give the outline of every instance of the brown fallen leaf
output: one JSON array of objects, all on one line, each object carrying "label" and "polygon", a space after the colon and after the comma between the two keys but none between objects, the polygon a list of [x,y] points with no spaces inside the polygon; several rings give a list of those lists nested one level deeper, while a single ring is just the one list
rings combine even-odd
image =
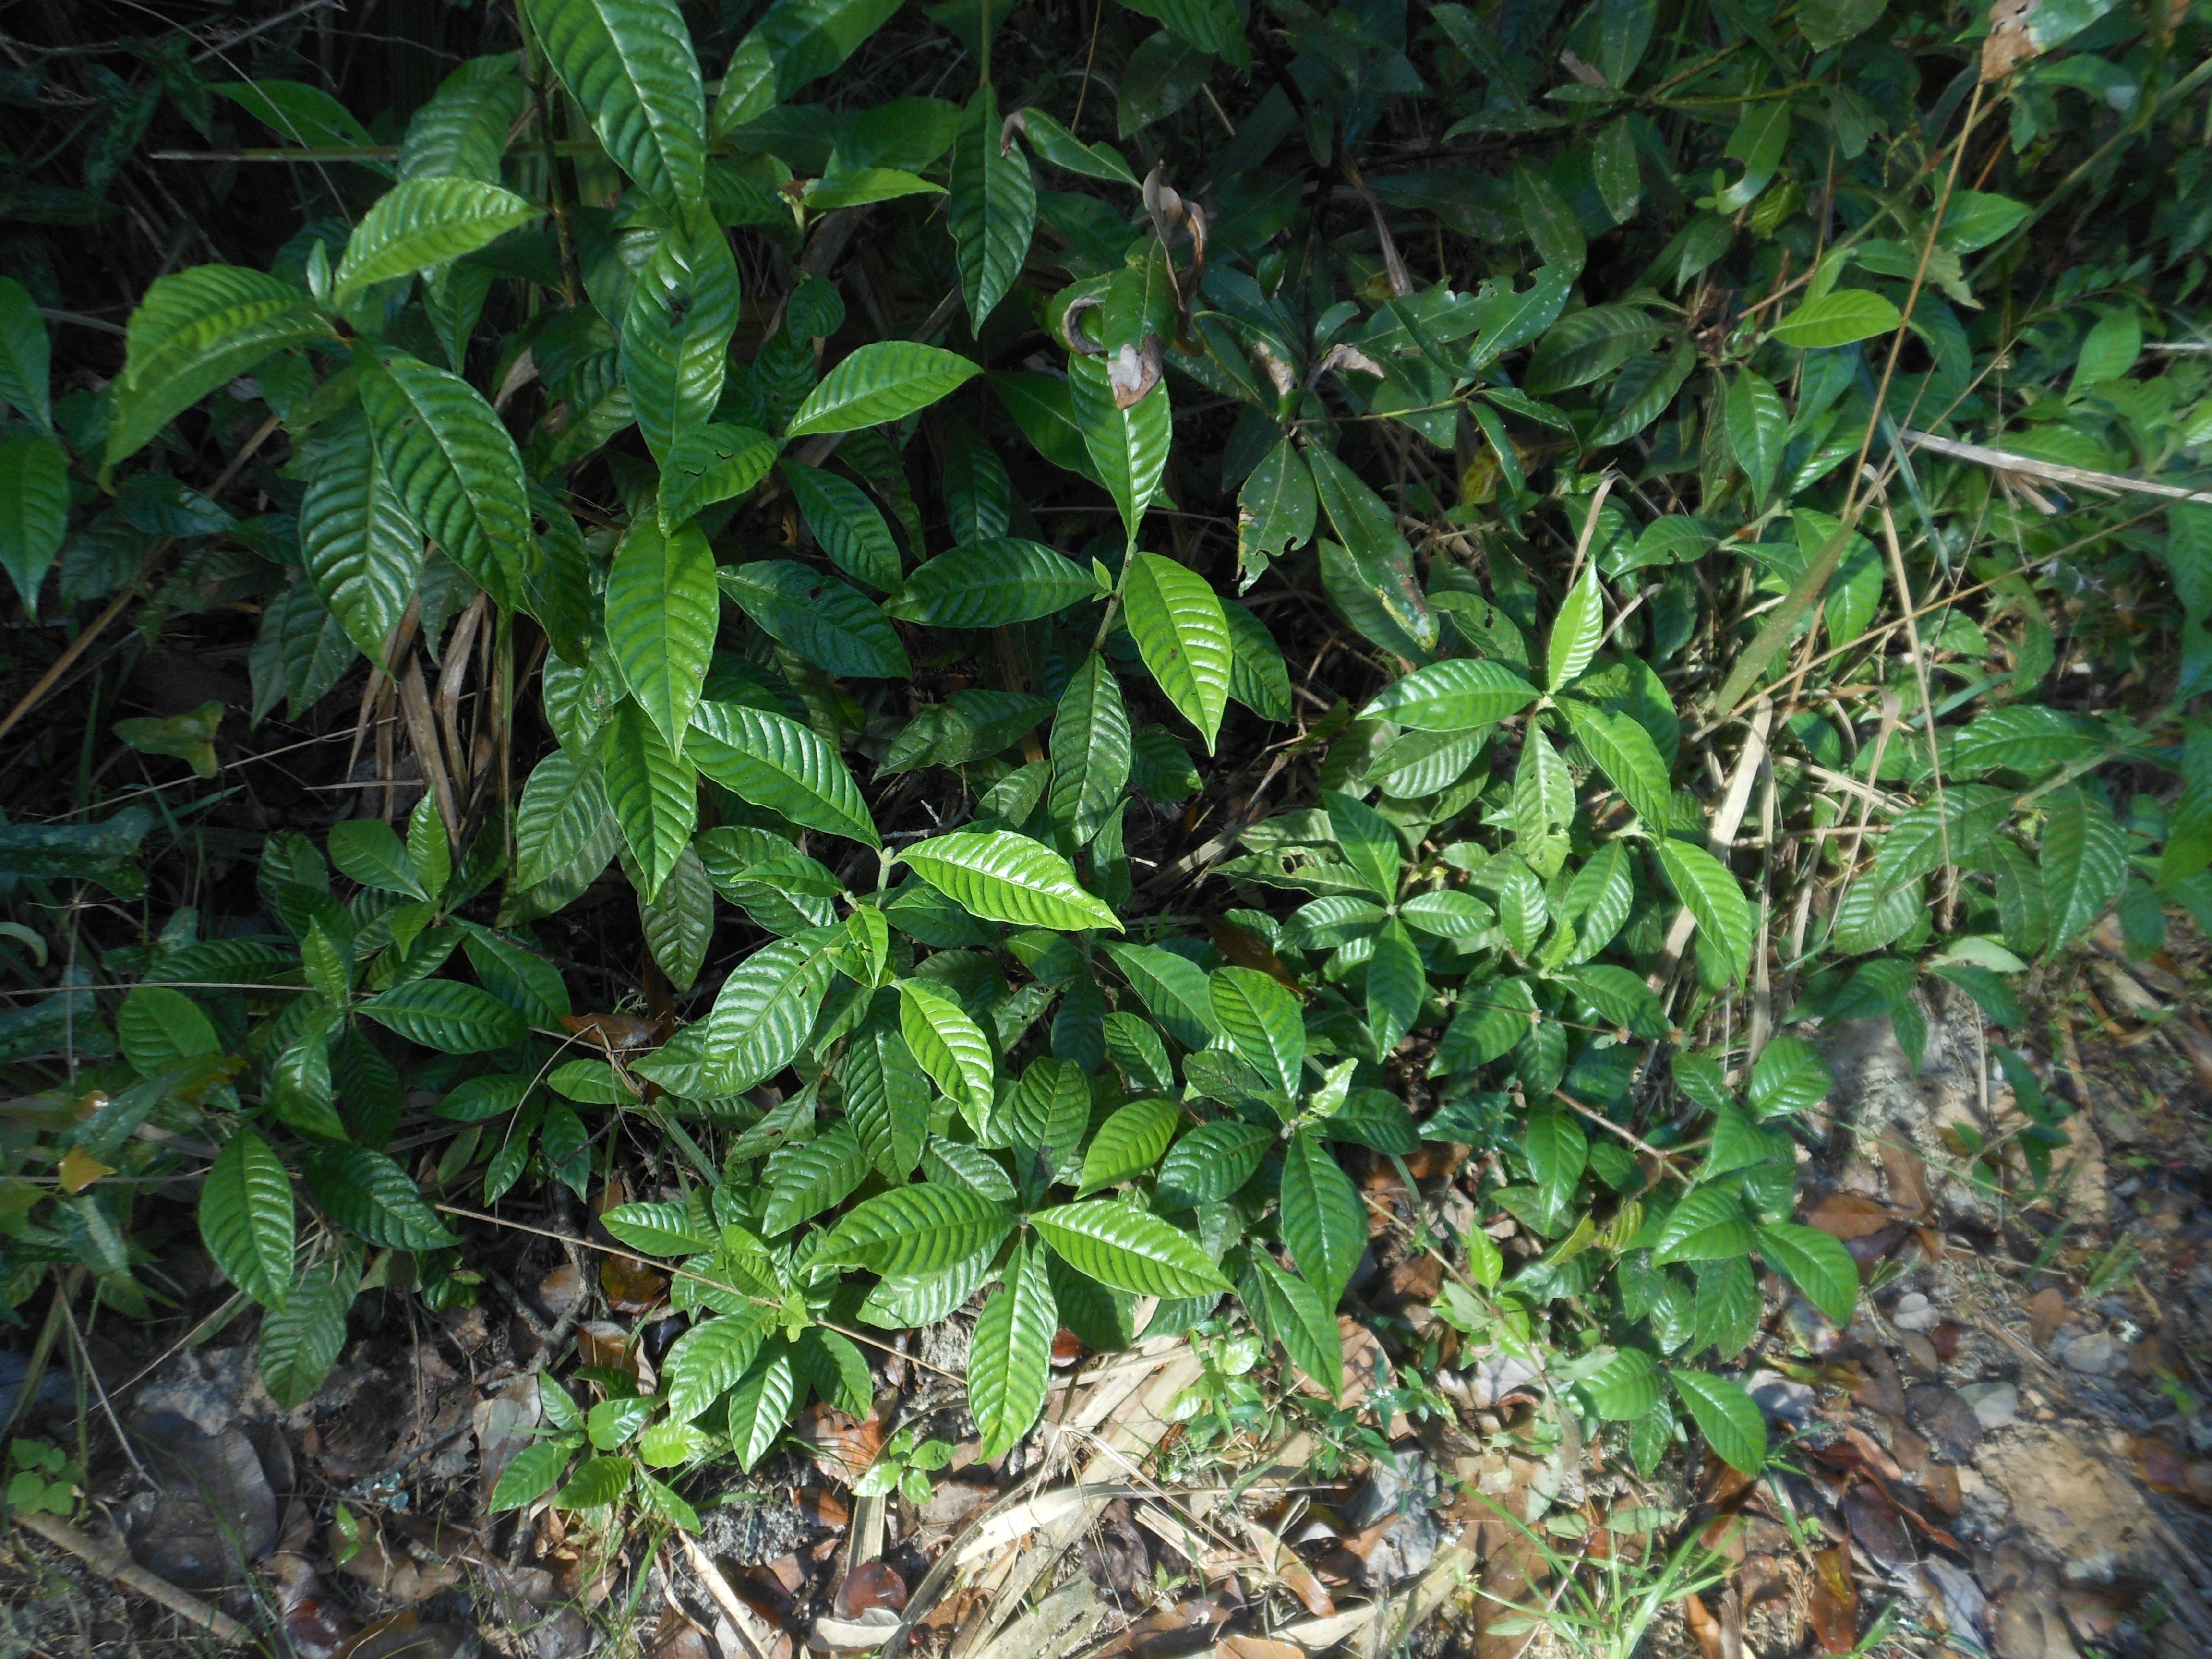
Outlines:
[{"label": "brown fallen leaf", "polygon": [[1932,1213],[1933,1207],[1926,1183],[1926,1165],[1919,1153],[1905,1140],[1903,1130],[1893,1127],[1881,1136],[1877,1143],[1893,1209],[1907,1217],[1923,1218]]},{"label": "brown fallen leaf", "polygon": [[635,1375],[637,1365],[636,1346],[631,1334],[611,1321],[590,1321],[579,1325],[576,1334],[578,1356],[582,1364],[622,1370]]},{"label": "brown fallen leaf", "polygon": [[1681,1598],[1686,1626],[1697,1643],[1703,1659],[1725,1659],[1725,1647],[1721,1623],[1698,1594],[1692,1592]]},{"label": "brown fallen leaf", "polygon": [[643,1264],[622,1257],[610,1255],[602,1257],[599,1268],[600,1286],[611,1308],[617,1313],[630,1316],[644,1315],[660,1304],[665,1297],[670,1282],[667,1275]]},{"label": "brown fallen leaf", "polygon": [[1949,1463],[1931,1463],[1921,1483],[1930,1504],[1946,1516],[1954,1518],[1960,1513],[1963,1504],[1963,1491],[1956,1466]]},{"label": "brown fallen leaf", "polygon": [[1304,996],[1304,988],[1259,934],[1217,915],[1208,915],[1203,924],[1212,943],[1223,957],[1232,964],[1265,973],[1294,993]]},{"label": "brown fallen leaf", "polygon": [[1989,13],[1991,27],[1983,44],[1980,77],[1984,82],[2001,79],[2022,64],[2039,55],[2040,50],[2028,33],[2029,22],[2037,9],[2040,0],[1996,0]]},{"label": "brown fallen leaf", "polygon": [[1804,1222],[1847,1243],[1880,1232],[1893,1225],[1895,1218],[1888,1208],[1877,1200],[1862,1194],[1839,1192],[1825,1194],[1804,1211]]},{"label": "brown fallen leaf", "polygon": [[2039,1291],[2029,1300],[2028,1310],[2033,1346],[2039,1350],[2047,1348],[2055,1334],[2066,1322],[2069,1311],[2066,1296],[2057,1286],[2051,1285]]},{"label": "brown fallen leaf", "polygon": [[822,1488],[806,1486],[795,1494],[794,1502],[803,1521],[811,1526],[832,1529],[842,1528],[850,1523],[849,1507],[835,1493]]},{"label": "brown fallen leaf", "polygon": [[798,1425],[799,1437],[810,1448],[817,1463],[828,1474],[848,1486],[855,1483],[874,1461],[885,1439],[884,1424],[875,1416],[859,1420],[818,1401],[801,1413]]},{"label": "brown fallen leaf", "polygon": [[663,1022],[629,1013],[593,1013],[558,1017],[560,1025],[586,1044],[612,1053],[629,1053],[657,1047],[666,1039],[667,1027]]},{"label": "brown fallen leaf", "polygon": [[1898,1508],[1881,1489],[1865,1482],[1856,1482],[1845,1495],[1843,1509],[1852,1538],[1878,1567],[1893,1571],[1911,1565],[1917,1559]]},{"label": "brown fallen leaf", "polygon": [[1812,1552],[1814,1570],[1808,1613],[1819,1644],[1825,1652],[1839,1654],[1850,1652],[1856,1644],[1858,1607],[1847,1550],[1842,1546]]}]

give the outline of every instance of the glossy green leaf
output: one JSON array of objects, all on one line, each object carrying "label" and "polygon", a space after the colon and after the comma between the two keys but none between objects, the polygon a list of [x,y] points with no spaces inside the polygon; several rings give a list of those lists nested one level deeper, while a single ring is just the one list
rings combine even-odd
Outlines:
[{"label": "glossy green leaf", "polygon": [[1718,1260],[1745,1255],[1753,1248],[1754,1236],[1744,1215],[1743,1198],[1730,1187],[1700,1187],[1686,1194],[1662,1226],[1656,1239],[1653,1259],[1658,1263]]},{"label": "glossy green leaf", "polygon": [[791,438],[817,433],[841,433],[891,422],[940,400],[981,371],[974,362],[942,349],[896,340],[862,345],[838,363],[804,399],[786,431]]},{"label": "glossy green leaf", "polygon": [[1126,620],[1146,666],[1172,702],[1199,732],[1212,753],[1228,698],[1233,647],[1221,602],[1210,586],[1186,567],[1157,554],[1138,553],[1125,574],[1123,587]]},{"label": "glossy green leaf", "polygon": [[666,464],[690,434],[706,429],[712,422],[726,374],[729,344],[738,320],[741,296],[738,267],[722,232],[702,206],[679,215],[633,281],[621,328],[621,362],[638,427],[655,458]]},{"label": "glossy green leaf", "polygon": [[1002,831],[957,831],[914,843],[900,855],[901,860],[932,885],[978,917],[1016,925],[1073,931],[1093,928],[1122,931],[1114,908],[1083,888],[1072,866],[1048,846],[1016,833]]},{"label": "glossy green leaf", "polygon": [[13,407],[49,436],[53,431],[50,397],[51,349],[46,325],[27,290],[14,277],[0,277],[0,402]]},{"label": "glossy green leaf", "polygon": [[1859,1274],[1856,1262],[1844,1245],[1832,1235],[1814,1227],[1786,1223],[1757,1228],[1758,1249],[1768,1264],[1782,1272],[1840,1328],[1850,1323],[1859,1291]]},{"label": "glossy green leaf", "polygon": [[2053,792],[2047,799],[2039,865],[2051,911],[2050,946],[2056,949],[2088,929],[2118,898],[2126,881],[2128,845],[2126,834],[2113,817],[2100,791],[2094,786],[2071,784]]},{"label": "glossy green leaf", "polygon": [[657,518],[664,533],[670,532],[712,504],[746,495],[766,477],[778,453],[775,441],[753,428],[717,423],[680,428],[663,458],[657,505]]},{"label": "glossy green leaf", "polygon": [[830,1259],[851,1263],[883,1275],[936,1273],[966,1258],[995,1249],[1016,1224],[1014,1213],[974,1188],[964,1185],[932,1183],[900,1187],[861,1201],[838,1223],[823,1248]]},{"label": "glossy green leaf", "polygon": [[29,614],[35,617],[40,589],[65,539],[70,494],[65,453],[55,439],[28,434],[0,441],[0,564],[6,567]]},{"label": "glossy green leaf", "polygon": [[802,1050],[836,971],[835,928],[812,928],[759,947],[732,969],[720,988],[707,1022],[705,1082],[715,1095],[727,1097],[751,1088],[787,1066]]},{"label": "glossy green leaf", "polygon": [[763,559],[722,568],[717,576],[721,590],[767,633],[830,674],[840,677],[904,678],[912,672],[907,653],[884,612],[854,588],[794,561]]},{"label": "glossy green leaf", "polygon": [[1423,667],[1389,685],[1363,712],[1367,718],[1385,717],[1402,726],[1425,731],[1455,732],[1494,724],[1517,713],[1536,701],[1540,693],[1525,678],[1504,664],[1489,659],[1455,659]]},{"label": "glossy green leaf", "polygon": [[284,1164],[267,1141],[249,1127],[240,1127],[222,1146],[203,1183],[198,1208],[201,1236],[216,1265],[235,1287],[267,1308],[281,1308],[289,1291],[295,1243],[295,1202]]},{"label": "glossy green leaf", "polygon": [[1110,1287],[1136,1294],[1175,1297],[1200,1296],[1231,1288],[1214,1262],[1193,1237],[1156,1216],[1111,1200],[1094,1199],[1033,1212],[1030,1224],[1054,1252],[1079,1271]]},{"label": "glossy green leaf", "polygon": [[953,237],[963,295],[972,330],[980,335],[983,324],[1018,278],[1028,254],[1036,215],[1036,196],[1027,159],[1018,148],[1002,147],[1000,115],[995,93],[988,82],[973,95],[953,143],[946,224]]},{"label": "glossy green leaf", "polygon": [[803,825],[878,847],[881,842],[858,787],[836,750],[811,730],[785,716],[741,704],[704,701],[696,707],[685,748],[690,759],[710,779],[745,799]]},{"label": "glossy green leaf", "polygon": [[1740,1382],[1706,1373],[1676,1370],[1668,1373],[1677,1396],[1682,1400],[1713,1451],[1730,1467],[1745,1474],[1756,1475],[1765,1465],[1767,1449],[1765,1426],[1759,1406]]},{"label": "glossy green leaf", "polygon": [[1294,1100],[1301,1094],[1307,1042],[1303,1013],[1297,996],[1267,973],[1231,965],[1208,975],[1208,1004],[1212,1022],[1243,1058],[1254,1066],[1266,1084]]},{"label": "glossy green leaf", "polygon": [[913,1058],[972,1123],[984,1121],[994,1105],[995,1063],[991,1046],[979,1026],[952,998],[921,981],[908,980],[899,983],[901,1034]]},{"label": "glossy green leaf", "polygon": [[422,541],[386,475],[369,431],[363,426],[324,452],[300,506],[299,529],[302,561],[325,606],[372,664],[382,662],[386,646],[415,593],[422,567]]},{"label": "glossy green leaf", "polygon": [[1896,305],[1881,295],[1861,289],[1836,290],[1806,301],[1773,325],[1770,337],[1788,348],[1820,349],[1845,345],[1896,330],[1903,320]]},{"label": "glossy green leaf", "polygon": [[899,619],[934,627],[981,629],[1044,618],[1098,594],[1092,575],[1062,555],[1038,543],[1018,538],[1000,537],[939,555],[914,571],[897,596],[885,605],[886,612]]},{"label": "glossy green leaf", "polygon": [[1081,355],[1069,361],[1067,382],[1071,418],[1093,469],[1118,506],[1129,546],[1136,545],[1146,512],[1158,495],[1170,445],[1172,424],[1168,392],[1164,383],[1154,386],[1127,409],[1119,408],[1105,359]]},{"label": "glossy green leaf", "polygon": [[1741,979],[1747,970],[1756,932],[1756,918],[1741,889],[1726,866],[1704,848],[1662,836],[1651,842],[1668,882],[1695,920],[1703,945],[1716,952],[1735,978]]},{"label": "glossy green leaf", "polygon": [[264,1389],[280,1409],[289,1411],[313,1398],[343,1346],[347,1317],[362,1274],[357,1260],[348,1255],[325,1257],[304,1268],[294,1279],[282,1306],[264,1315],[258,1335],[259,1373]]},{"label": "glossy green leaf", "polygon": [[1153,1197],[1157,1209],[1169,1213],[1224,1200],[1236,1193],[1257,1172],[1267,1150],[1276,1143],[1277,1133],[1261,1126],[1232,1120],[1204,1124],[1177,1139],[1162,1161]]},{"label": "glossy green leaf", "polygon": [[830,560],[846,574],[887,593],[900,588],[902,568],[898,547],[881,513],[858,485],[842,476],[785,459],[782,473],[816,542]]},{"label": "glossy green leaf", "polygon": [[744,1375],[761,1347],[774,1316],[774,1309],[751,1308],[741,1312],[726,1314],[694,1325],[671,1348],[660,1370],[670,1421],[687,1423],[704,1413]]},{"label": "glossy green leaf", "polygon": [[706,113],[702,78],[678,0],[526,0],[526,13],[552,68],[584,111],[609,155],[647,192],[672,206],[697,203],[704,193]]},{"label": "glossy green leaf", "polygon": [[633,698],[625,698],[615,711],[602,752],[607,799],[642,882],[645,902],[653,903],[690,839],[699,811],[695,763],[704,764],[706,757],[681,755],[669,745],[655,720]]},{"label": "glossy green leaf", "polygon": [[334,301],[342,309],[368,287],[444,264],[542,216],[544,209],[492,182],[452,177],[422,177],[403,181],[378,199],[353,229],[335,277]]},{"label": "glossy green leaf", "polygon": [[[385,1154],[361,1147],[331,1147],[318,1152],[307,1162],[307,1186],[322,1211],[333,1221],[374,1244],[416,1252],[454,1246],[460,1243],[441,1222],[406,1171]],[[450,981],[424,981],[428,984],[453,984]]]},{"label": "glossy green leaf", "polygon": [[1366,1209],[1357,1190],[1320,1134],[1302,1129],[1285,1146],[1280,1222],[1282,1236],[1301,1273],[1316,1288],[1327,1305],[1334,1308],[1349,1281],[1367,1242]]},{"label": "glossy green leaf", "polygon": [[1611,1421],[1637,1421],[1657,1408],[1664,1394],[1664,1382],[1657,1364],[1650,1354],[1639,1349],[1621,1348],[1598,1370],[1581,1381],[1578,1387],[1601,1419]]},{"label": "glossy green leaf", "polygon": [[717,137],[762,117],[811,81],[834,70],[896,11],[898,0],[775,0],[752,26],[733,55],[714,110],[714,130]]},{"label": "glossy green leaf", "polygon": [[1078,1194],[1079,1198],[1149,1171],[1166,1151],[1182,1117],[1175,1101],[1156,1097],[1136,1100],[1112,1113],[1100,1127],[1084,1158]]},{"label": "glossy green leaf", "polygon": [[1079,845],[1095,837],[1107,814],[1121,799],[1129,777],[1132,750],[1128,720],[1119,684],[1100,653],[1088,653],[1063,692],[1055,713],[1051,736],[1052,778],[1049,799],[1053,819],[1070,828]]}]

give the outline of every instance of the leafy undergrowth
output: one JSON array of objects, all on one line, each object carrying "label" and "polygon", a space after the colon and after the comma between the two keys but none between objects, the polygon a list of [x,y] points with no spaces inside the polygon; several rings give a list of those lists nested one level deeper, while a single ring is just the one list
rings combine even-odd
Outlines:
[{"label": "leafy undergrowth", "polygon": [[[2194,708],[2209,672],[2212,373],[2194,316],[2212,218],[2202,137],[2212,25],[2191,7],[2046,0],[1995,10],[1810,0],[1032,5],[789,0],[708,18],[665,0],[533,0],[344,32],[322,8],[273,11],[228,35],[41,13],[0,109],[21,172],[0,246],[0,560],[12,580],[0,1036],[0,1303],[22,1334],[12,1430],[65,1372],[79,1384],[76,1448],[12,1452],[25,1524],[128,1468],[131,1548],[219,1583],[176,1499],[202,1452],[240,1473],[287,1618],[321,1606],[308,1560],[384,1563],[427,1459],[442,1504],[497,1595],[636,1611],[729,1504],[835,1428],[836,1482],[916,1528],[954,1462],[1048,1485],[1076,1464],[1054,1413],[1144,1342],[1198,1357],[1158,1423],[1185,1485],[1312,1436],[1339,1588],[1373,1606],[1454,1564],[1414,1563],[1443,1482],[1565,1506],[1474,1534],[1485,1560],[1570,1549],[1546,1628],[1638,1633],[1708,1566],[1689,1505],[1733,1502],[1790,1455],[1745,1356],[1798,1388],[1939,1231],[1907,1191],[1854,1188],[1827,1043],[1878,1021],[1908,1075],[1970,1021],[1979,1113],[1943,1125],[1955,1184],[2011,1214],[2063,1216],[2085,1092],[2056,1088],[2021,988],[2092,939],[2185,1048],[2199,1035],[2152,977],[2171,920],[2212,918],[2212,749]],[[1243,1532],[1220,1578],[1261,1577],[1249,1632],[1334,1590]],[[799,1629],[831,1583],[797,1566],[775,1616]],[[413,1439],[340,1451],[405,1392]],[[1874,1638],[1855,1601],[1814,1624],[1831,1651]],[[1397,1420],[1448,1436],[1399,1467]]]}]

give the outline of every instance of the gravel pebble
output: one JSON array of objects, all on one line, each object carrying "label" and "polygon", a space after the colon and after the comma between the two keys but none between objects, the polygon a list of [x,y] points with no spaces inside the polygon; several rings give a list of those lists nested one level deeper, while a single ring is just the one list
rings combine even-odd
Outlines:
[{"label": "gravel pebble", "polygon": [[1933,1328],[1940,1322],[1941,1315],[1925,1295],[1918,1292],[1909,1292],[1899,1298],[1892,1315],[1892,1322],[1901,1331],[1924,1332]]},{"label": "gravel pebble", "polygon": [[2075,1338],[2064,1347],[2060,1356],[2063,1364],[2069,1369],[2085,1375],[2100,1376],[2109,1374],[2113,1368],[2118,1354],[2117,1345],[2110,1335],[2100,1333]]},{"label": "gravel pebble", "polygon": [[2020,1401],[2016,1387],[2008,1382],[1993,1381],[1962,1385],[1956,1392],[1966,1401],[1985,1429],[1995,1430],[2009,1425],[2017,1417]]}]

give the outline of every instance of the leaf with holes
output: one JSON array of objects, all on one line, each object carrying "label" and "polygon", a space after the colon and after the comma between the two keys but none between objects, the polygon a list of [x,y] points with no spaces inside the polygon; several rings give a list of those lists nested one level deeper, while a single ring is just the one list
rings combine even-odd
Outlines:
[{"label": "leaf with holes", "polygon": [[712,504],[744,495],[764,478],[777,458],[777,442],[754,428],[720,423],[686,427],[678,431],[663,459],[655,513],[663,533],[672,532]]}]

